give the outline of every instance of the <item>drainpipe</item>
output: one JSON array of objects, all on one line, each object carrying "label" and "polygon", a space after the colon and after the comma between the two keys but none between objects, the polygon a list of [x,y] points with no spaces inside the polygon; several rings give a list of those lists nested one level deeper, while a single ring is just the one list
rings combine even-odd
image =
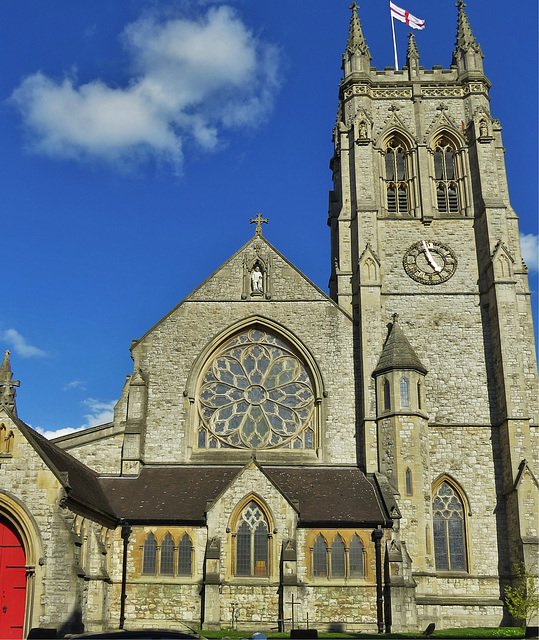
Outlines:
[{"label": "drainpipe", "polygon": [[383,605],[383,595],[382,572],[381,545],[381,540],[384,534],[379,524],[378,528],[373,531],[372,538],[375,544],[376,574],[377,598],[377,617],[378,633],[384,633]]},{"label": "drainpipe", "polygon": [[124,542],[123,547],[122,581],[121,589],[120,618],[119,628],[124,629],[125,617],[126,588],[127,568],[127,560],[129,536],[130,536],[132,530],[128,522],[124,521],[122,524],[121,532],[121,536]]}]

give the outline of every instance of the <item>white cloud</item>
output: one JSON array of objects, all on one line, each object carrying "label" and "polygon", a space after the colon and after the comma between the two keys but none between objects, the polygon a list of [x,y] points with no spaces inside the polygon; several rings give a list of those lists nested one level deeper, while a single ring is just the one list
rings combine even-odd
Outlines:
[{"label": "white cloud", "polygon": [[64,391],[68,391],[74,389],[86,390],[85,382],[80,380],[74,380],[69,382],[64,385],[63,390]]},{"label": "white cloud", "polygon": [[535,271],[539,271],[539,236],[531,233],[529,234],[521,234],[520,238],[522,254],[524,261],[530,270]]},{"label": "white cloud", "polygon": [[206,150],[217,149],[226,129],[257,125],[272,107],[273,97],[278,87],[278,56],[276,48],[256,39],[231,7],[224,5],[210,8],[205,15],[197,19],[180,18],[163,20],[153,17],[145,17],[127,26],[122,36],[122,42],[130,56],[133,75],[125,87],[109,86],[100,79],[80,86],[72,76],[56,81],[39,72],[25,78],[11,96],[11,101],[19,110],[26,126],[31,150],[50,156],[81,159],[98,159],[128,164],[149,156],[171,163],[176,171],[180,170],[186,141],[193,140]]},{"label": "white cloud", "polygon": [[43,350],[35,346],[29,344],[23,336],[15,329],[7,329],[0,334],[2,340],[8,343],[14,353],[22,357],[46,357],[48,354]]},{"label": "white cloud", "polygon": [[84,416],[88,422],[82,428],[87,428],[104,424],[111,422],[115,416],[113,411],[116,401],[107,402],[103,402],[97,399],[89,398],[83,401],[83,404],[87,406],[90,412]]},{"label": "white cloud", "polygon": [[65,428],[59,429],[55,431],[47,430],[37,427],[37,431],[47,439],[52,439],[69,434],[83,430],[86,427],[74,428]]}]

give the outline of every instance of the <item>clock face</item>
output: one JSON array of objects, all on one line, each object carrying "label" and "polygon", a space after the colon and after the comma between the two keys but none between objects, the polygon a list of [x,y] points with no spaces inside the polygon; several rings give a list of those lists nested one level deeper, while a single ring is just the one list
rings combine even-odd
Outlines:
[{"label": "clock face", "polygon": [[411,246],[406,252],[403,259],[403,265],[406,272],[411,278],[423,284],[434,285],[442,283],[452,277],[456,270],[458,262],[455,254],[449,246],[435,241],[427,241],[423,240]]}]

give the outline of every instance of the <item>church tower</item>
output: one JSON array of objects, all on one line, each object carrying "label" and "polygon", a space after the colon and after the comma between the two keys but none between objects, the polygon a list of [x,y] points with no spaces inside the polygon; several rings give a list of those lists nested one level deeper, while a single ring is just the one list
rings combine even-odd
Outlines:
[{"label": "church tower", "polygon": [[410,33],[405,66],[401,69],[374,67],[354,2],[345,54],[331,166],[334,184],[329,201],[332,265],[329,295],[355,319],[358,464],[365,472],[386,475],[400,511],[388,551],[394,623],[405,629],[423,621],[413,617],[421,610],[426,621],[435,619],[440,606],[458,617],[455,599],[473,591],[478,596],[461,609],[466,617],[487,609],[501,621],[503,586],[514,579],[520,562],[537,572],[539,559],[536,520],[538,507],[538,383],[527,268],[522,259],[517,218],[509,199],[500,122],[490,113],[490,83],[484,73],[482,50],[473,33],[463,1],[459,0],[456,43],[449,68],[424,69],[414,36]]}]

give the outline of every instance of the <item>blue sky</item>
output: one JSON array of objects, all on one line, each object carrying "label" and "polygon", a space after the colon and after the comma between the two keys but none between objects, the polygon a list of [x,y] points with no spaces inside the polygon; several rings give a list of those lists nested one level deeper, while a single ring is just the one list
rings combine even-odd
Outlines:
[{"label": "blue sky", "polygon": [[[128,347],[254,234],[248,220],[259,212],[270,219],[263,235],[326,292],[329,273],[329,230],[326,226],[332,127],[335,121],[341,58],[347,40],[350,0],[312,0],[308,3],[242,0],[218,2],[139,0],[20,0],[2,3],[0,96],[2,247],[4,281],[0,320],[0,349],[10,349],[14,377],[22,381],[16,400],[20,418],[46,433],[107,422],[126,376],[133,370]],[[537,305],[537,3],[533,0],[508,5],[500,0],[469,0],[467,11],[476,38],[483,48],[485,72],[492,83],[491,111],[502,123],[512,205],[520,217],[535,309]],[[449,67],[455,40],[457,11],[452,0],[403,0],[398,4],[428,22],[425,30],[415,32],[422,65]],[[376,68],[394,65],[388,1],[363,0],[359,16]],[[404,64],[408,27],[396,22],[400,64]]]}]

